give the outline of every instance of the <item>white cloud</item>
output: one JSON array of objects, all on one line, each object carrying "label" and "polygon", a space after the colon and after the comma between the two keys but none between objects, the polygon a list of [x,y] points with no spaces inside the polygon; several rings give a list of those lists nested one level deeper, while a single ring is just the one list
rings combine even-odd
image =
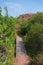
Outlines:
[{"label": "white cloud", "polygon": [[17,12],[24,12],[28,10],[21,5],[21,4],[10,2],[5,2],[5,6],[6,6],[12,10],[16,11]]},{"label": "white cloud", "polygon": [[[8,14],[15,17],[15,16],[19,16],[21,14],[27,13],[27,9],[25,7],[24,8],[22,4],[20,4],[12,2],[4,2],[2,8],[5,8],[3,7],[7,6],[8,12]],[[3,14],[5,14],[4,10],[3,10]]]}]

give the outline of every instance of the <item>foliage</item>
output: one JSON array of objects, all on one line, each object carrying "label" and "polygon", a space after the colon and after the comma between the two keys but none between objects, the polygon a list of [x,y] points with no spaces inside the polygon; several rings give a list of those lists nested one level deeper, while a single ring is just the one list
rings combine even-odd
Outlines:
[{"label": "foliage", "polygon": [[[15,41],[14,43],[15,39],[14,37],[15,35],[15,20],[11,15],[9,18],[8,12],[6,6],[5,9],[6,13],[4,17],[2,14],[2,9],[0,7],[0,45],[4,46],[5,49],[8,49],[6,50],[8,54],[7,53],[6,59],[7,57],[7,61],[5,58],[6,62],[2,62],[4,63],[0,62],[1,65],[13,65],[13,61],[12,61],[14,54],[14,45]],[[0,49],[2,50],[4,49]],[[5,51],[3,51],[3,52],[4,52]],[[3,54],[3,53],[2,52],[2,54]]]},{"label": "foliage", "polygon": [[43,54],[39,54],[34,58],[33,59],[33,60],[30,65],[43,65]]},{"label": "foliage", "polygon": [[32,57],[37,54],[41,52],[43,49],[43,13],[39,12],[41,13],[36,13],[36,15],[32,16],[32,17],[25,21],[26,20],[22,20],[20,30],[18,32],[19,35],[21,35],[26,43],[26,45],[27,53],[31,55]]},{"label": "foliage", "polygon": [[[43,52],[43,13],[36,13],[37,14],[28,19],[28,20],[22,20],[22,19],[20,19],[18,20],[18,18],[16,19],[14,17],[8,15],[8,11],[6,7],[4,8],[6,13],[5,13],[5,16],[2,15],[2,10],[0,6],[0,45],[1,47],[0,48],[3,48],[3,49],[0,50],[0,58],[3,58],[4,54],[1,51],[2,51],[6,53],[5,51],[7,51],[6,59],[5,59],[7,61],[3,62],[1,60],[0,65],[13,65],[13,62],[12,59],[13,59],[14,53],[15,50],[14,50],[14,46],[15,46],[15,35],[16,33],[24,38],[23,39],[26,44],[25,45],[26,45],[26,49],[28,54],[31,56],[31,57],[36,59],[36,56],[40,59],[40,61],[38,60],[40,62],[41,60],[38,56],[39,53],[42,53],[42,56],[43,56],[43,53],[42,53]],[[1,57],[1,53],[3,55],[2,57]],[[5,47],[3,48],[3,46]],[[7,59],[7,60],[6,59]],[[34,65],[34,64],[33,65]]]}]

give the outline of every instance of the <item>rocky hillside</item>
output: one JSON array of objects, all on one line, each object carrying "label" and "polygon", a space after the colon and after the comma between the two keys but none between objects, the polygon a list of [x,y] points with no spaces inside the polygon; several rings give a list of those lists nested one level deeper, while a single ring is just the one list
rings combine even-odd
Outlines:
[{"label": "rocky hillside", "polygon": [[20,15],[18,18],[22,19],[26,19],[26,20],[35,15],[36,14],[22,14],[24,15]]}]

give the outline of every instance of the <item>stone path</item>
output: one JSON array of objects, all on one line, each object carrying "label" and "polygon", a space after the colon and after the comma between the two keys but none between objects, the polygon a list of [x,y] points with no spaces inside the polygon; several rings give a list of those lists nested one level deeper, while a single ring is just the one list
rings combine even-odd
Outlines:
[{"label": "stone path", "polygon": [[27,65],[28,64],[29,65],[30,63],[31,58],[26,54],[25,45],[22,38],[18,36],[16,36],[16,65]]}]

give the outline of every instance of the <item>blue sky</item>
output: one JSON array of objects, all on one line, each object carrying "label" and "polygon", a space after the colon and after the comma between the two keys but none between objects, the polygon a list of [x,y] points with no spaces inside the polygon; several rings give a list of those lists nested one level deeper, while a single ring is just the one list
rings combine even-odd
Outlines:
[{"label": "blue sky", "polygon": [[35,13],[39,11],[39,12],[43,12],[43,0],[0,0],[0,6],[2,7],[3,11],[3,16],[5,13],[3,8],[6,6],[7,6],[9,15],[14,16],[14,17],[18,16],[22,14],[29,13]]}]

